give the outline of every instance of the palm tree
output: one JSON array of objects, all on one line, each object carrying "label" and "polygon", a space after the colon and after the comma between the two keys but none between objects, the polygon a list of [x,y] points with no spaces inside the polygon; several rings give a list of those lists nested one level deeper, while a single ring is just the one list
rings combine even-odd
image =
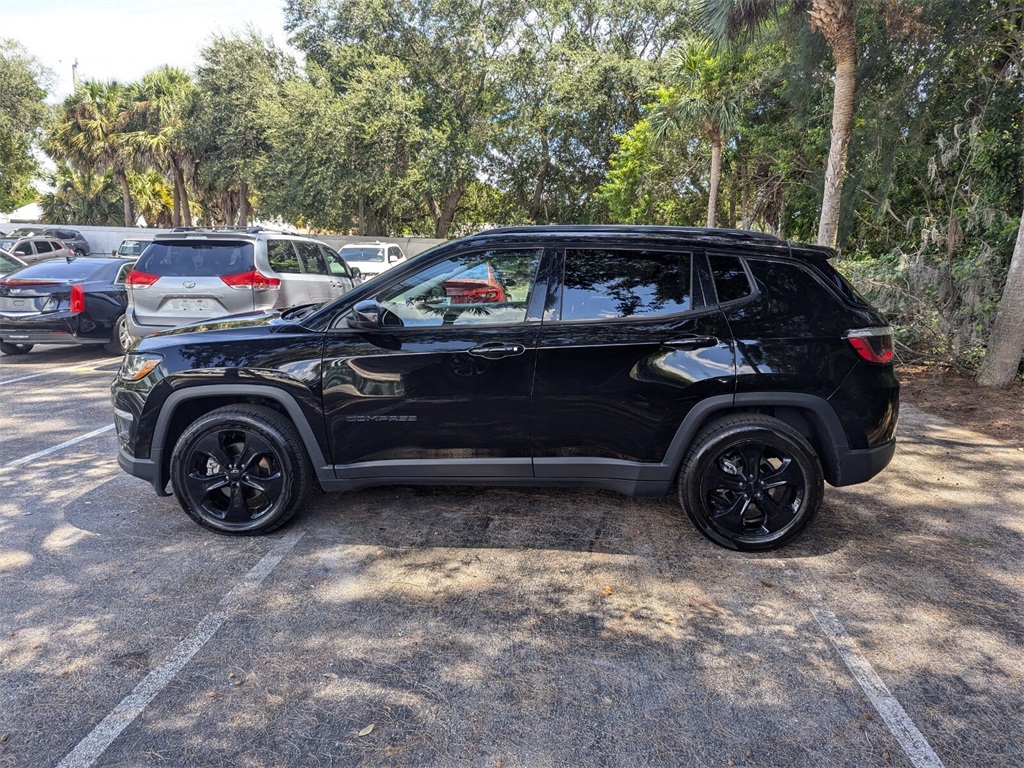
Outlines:
[{"label": "palm tree", "polygon": [[89,170],[79,173],[65,162],[58,162],[53,178],[55,184],[53,190],[44,194],[40,203],[44,222],[53,224],[71,222],[82,225],[105,226],[117,226],[121,220],[120,190],[109,174],[102,174]]},{"label": "palm tree", "polygon": [[151,165],[167,175],[173,194],[173,226],[192,226],[192,221],[188,188],[195,185],[195,160],[185,143],[183,135],[186,118],[196,94],[196,86],[191,76],[181,69],[166,66],[144,76],[135,91],[133,109],[137,130],[130,137],[132,148]]},{"label": "palm tree", "polygon": [[730,81],[723,57],[713,51],[711,42],[701,39],[690,39],[672,51],[669,57],[669,69],[673,84],[664,94],[650,116],[654,140],[661,144],[669,134],[685,135],[687,131],[697,127],[711,143],[712,152],[706,227],[716,226],[717,201],[720,182],[724,141],[735,130],[738,96]]},{"label": "palm tree", "polygon": [[132,202],[127,177],[133,158],[127,137],[129,123],[131,116],[126,88],[116,82],[83,81],[76,89],[75,93],[67,98],[46,144],[49,152],[57,158],[65,159],[80,173],[110,172],[121,191],[125,226],[133,226]]},{"label": "palm tree", "polygon": [[721,40],[732,40],[744,31],[758,27],[784,10],[793,12],[806,7],[812,28],[824,37],[832,52],[835,68],[831,137],[817,241],[819,245],[835,247],[837,239],[841,198],[853,121],[856,78],[859,52],[856,31],[857,0],[806,0],[802,4],[787,0],[702,0],[701,12],[705,25],[713,36]]}]

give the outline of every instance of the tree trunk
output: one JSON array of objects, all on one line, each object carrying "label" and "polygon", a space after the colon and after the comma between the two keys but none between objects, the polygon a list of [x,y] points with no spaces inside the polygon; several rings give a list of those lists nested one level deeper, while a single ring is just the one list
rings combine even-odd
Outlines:
[{"label": "tree trunk", "polygon": [[721,176],[721,168],[723,147],[721,137],[716,133],[712,138],[712,158],[709,189],[709,196],[706,226],[710,228],[716,227],[716,220],[719,184]]},{"label": "tree trunk", "polygon": [[465,181],[460,179],[448,197],[445,203],[436,216],[434,237],[440,239],[446,239],[450,228],[453,223],[458,204],[465,190]]},{"label": "tree trunk", "polygon": [[547,129],[541,136],[541,147],[543,155],[543,159],[538,169],[530,210],[530,218],[535,224],[541,212],[546,183],[546,179],[550,170],[550,160],[549,147],[547,135]]},{"label": "tree trunk", "polygon": [[182,169],[175,167],[175,188],[177,200],[180,207],[180,217],[183,221],[183,226],[190,227],[193,225],[191,214],[188,193]]},{"label": "tree trunk", "polygon": [[135,223],[132,210],[130,191],[126,175],[123,171],[117,171],[115,175],[121,187],[123,199],[123,207],[125,227],[133,227]]},{"label": "tree trunk", "polygon": [[835,247],[837,242],[842,191],[846,170],[848,148],[851,136],[854,112],[858,52],[856,36],[856,16],[854,0],[813,0],[811,10],[812,26],[823,34],[830,46],[835,63],[835,76],[830,147],[825,176],[822,204],[817,241],[818,245]]},{"label": "tree trunk", "polygon": [[241,180],[239,184],[239,226],[243,228],[247,228],[250,214],[250,205],[249,200],[248,185],[246,181]]},{"label": "tree trunk", "polygon": [[977,378],[977,383],[982,386],[1007,387],[1012,383],[1024,354],[1024,211],[1021,221],[1004,288],[993,329],[988,342],[988,348]]}]

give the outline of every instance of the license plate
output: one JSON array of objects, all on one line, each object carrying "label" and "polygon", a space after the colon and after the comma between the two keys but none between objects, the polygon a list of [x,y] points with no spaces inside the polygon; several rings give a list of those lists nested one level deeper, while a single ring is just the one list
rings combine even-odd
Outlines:
[{"label": "license plate", "polygon": [[177,308],[179,311],[190,312],[202,312],[207,310],[207,302],[199,299],[183,299],[177,301]]}]

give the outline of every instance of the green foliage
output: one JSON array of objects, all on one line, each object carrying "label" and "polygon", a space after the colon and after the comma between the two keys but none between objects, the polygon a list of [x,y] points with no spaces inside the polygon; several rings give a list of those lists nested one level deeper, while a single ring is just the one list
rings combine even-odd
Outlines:
[{"label": "green foliage", "polygon": [[10,211],[34,199],[36,194],[31,185],[31,181],[38,171],[38,165],[32,153],[47,112],[45,101],[50,74],[14,40],[0,38],[0,134],[0,211]]},{"label": "green foliage", "polygon": [[51,179],[54,190],[43,195],[40,204],[43,214],[43,222],[59,224],[72,222],[76,224],[98,226],[121,226],[123,213],[120,187],[109,172],[104,174],[91,171],[80,173],[61,161]]}]

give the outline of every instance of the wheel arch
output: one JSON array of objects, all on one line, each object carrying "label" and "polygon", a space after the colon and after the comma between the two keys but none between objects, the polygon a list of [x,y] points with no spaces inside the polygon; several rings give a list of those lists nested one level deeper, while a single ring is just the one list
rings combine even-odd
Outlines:
[{"label": "wheel arch", "polygon": [[220,407],[231,405],[263,405],[280,413],[291,421],[301,438],[320,482],[334,479],[334,471],[325,458],[323,449],[307,416],[298,402],[289,392],[274,386],[258,384],[217,384],[186,387],[171,393],[162,404],[153,435],[149,457],[158,473],[153,483],[159,494],[167,495],[165,490],[170,474],[170,460],[173,447],[186,428],[198,417]]},{"label": "wheel arch", "polygon": [[718,418],[739,413],[760,413],[774,417],[786,423],[806,438],[818,455],[826,482],[836,486],[840,477],[840,456],[848,451],[848,440],[838,415],[824,398],[804,393],[788,392],[768,392],[718,396],[701,401],[689,412],[673,438],[664,462],[677,473],[694,438],[705,425]]}]

